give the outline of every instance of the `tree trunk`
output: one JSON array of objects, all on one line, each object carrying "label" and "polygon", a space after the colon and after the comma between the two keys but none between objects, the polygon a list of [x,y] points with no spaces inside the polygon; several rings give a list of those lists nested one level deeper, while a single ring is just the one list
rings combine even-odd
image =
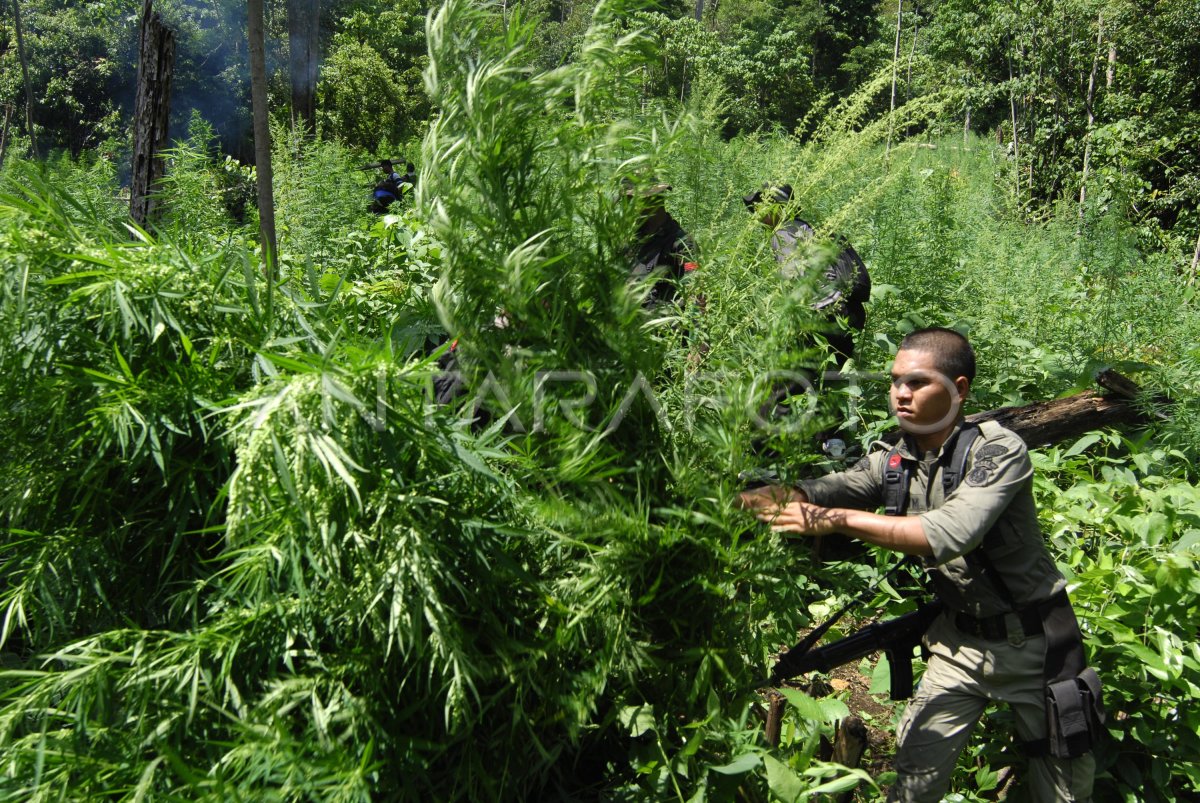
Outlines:
[{"label": "tree trunk", "polygon": [[1010,117],[1012,129],[1012,153],[1014,168],[1014,197],[1019,203],[1020,195],[1020,180],[1019,141],[1018,137],[1014,82],[1011,51],[1008,58],[1008,70],[1010,89]]},{"label": "tree trunk", "polygon": [[318,75],[320,17],[320,0],[288,0],[288,12],[289,56],[293,124],[303,123],[310,132],[315,131],[315,87]]},{"label": "tree trunk", "polygon": [[[1108,427],[1143,426],[1149,422],[1146,414],[1134,403],[1141,389],[1135,383],[1115,371],[1106,370],[1097,377],[1097,383],[1109,393],[1088,391],[1068,397],[1016,407],[1007,407],[966,416],[967,422],[995,421],[1020,436],[1031,449],[1076,438],[1087,432]],[[893,443],[900,441],[902,433],[894,430],[881,439]]]},{"label": "tree trunk", "polygon": [[1111,90],[1113,84],[1115,67],[1117,56],[1117,48],[1115,42],[1111,42],[1109,47],[1108,58],[1108,64],[1106,72],[1106,90]]},{"label": "tree trunk", "polygon": [[273,202],[273,181],[271,161],[271,143],[267,102],[267,79],[266,75],[263,0],[248,0],[248,32],[251,80],[252,109],[261,247],[265,274],[269,280],[275,277],[276,241]]},{"label": "tree trunk", "polygon": [[895,106],[898,62],[900,49],[903,0],[897,0],[897,21],[894,46],[890,101],[888,123],[887,141],[885,147],[885,163],[889,157],[893,130],[893,119]]},{"label": "tree trunk", "polygon": [[131,182],[130,215],[138,225],[144,227],[156,218],[160,201],[154,194],[165,170],[161,154],[168,142],[170,101],[175,45],[175,33],[164,26],[159,15],[153,9],[153,0],[144,1],[139,43],[139,61],[134,116],[134,135]]},{"label": "tree trunk", "polygon": [[702,22],[705,4],[705,0],[696,0],[694,17],[697,22]]},{"label": "tree trunk", "polygon": [[12,105],[5,105],[5,115],[2,132],[0,130],[0,168],[2,168],[5,160],[8,142],[8,137],[13,109]]},{"label": "tree trunk", "polygon": [[1089,172],[1092,137],[1094,126],[1094,106],[1095,88],[1099,57],[1099,53],[1102,46],[1103,28],[1103,17],[1101,12],[1098,16],[1098,28],[1096,44],[1089,80],[1086,100],[1087,118],[1087,128],[1079,194],[1079,216],[1082,221],[1085,213],[1087,182]]},{"label": "tree trunk", "polygon": [[1197,270],[1200,265],[1200,235],[1198,235],[1190,272],[1189,280],[1189,284],[1194,284],[1197,277]]},{"label": "tree trunk", "polygon": [[15,34],[18,48],[18,53],[21,66],[26,97],[26,127],[30,142],[30,152],[34,159],[39,159],[33,120],[33,93],[28,71],[28,63],[26,51],[24,45],[23,31],[21,21],[19,0],[13,0]]}]

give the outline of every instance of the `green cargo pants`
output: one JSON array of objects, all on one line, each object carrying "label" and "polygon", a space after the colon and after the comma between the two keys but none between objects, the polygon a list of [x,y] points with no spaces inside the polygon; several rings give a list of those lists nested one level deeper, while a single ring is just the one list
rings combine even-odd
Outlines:
[{"label": "green cargo pants", "polygon": [[[888,801],[937,803],[946,794],[957,758],[988,703],[1006,702],[1013,712],[1019,742],[1046,737],[1043,671],[1045,636],[1024,637],[1015,616],[1008,617],[1009,639],[996,641],[966,635],[956,628],[949,613],[937,618],[924,639],[932,655],[917,690],[899,722],[895,766],[899,777],[889,793]],[[1095,763],[1090,753],[1075,759],[1059,759],[1048,756],[1030,759],[1017,799],[1034,803],[1090,801]]]}]

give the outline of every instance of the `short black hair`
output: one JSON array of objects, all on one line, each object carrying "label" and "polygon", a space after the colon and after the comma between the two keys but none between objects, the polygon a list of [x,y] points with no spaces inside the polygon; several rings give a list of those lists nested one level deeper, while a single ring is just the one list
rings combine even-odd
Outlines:
[{"label": "short black hair", "polygon": [[394,165],[390,160],[384,159],[380,161],[380,167],[391,167]]},{"label": "short black hair", "polygon": [[976,374],[976,360],[974,352],[967,338],[955,330],[939,327],[931,327],[913,331],[902,339],[898,350],[918,350],[933,354],[937,369],[952,379],[962,376],[973,382]]}]

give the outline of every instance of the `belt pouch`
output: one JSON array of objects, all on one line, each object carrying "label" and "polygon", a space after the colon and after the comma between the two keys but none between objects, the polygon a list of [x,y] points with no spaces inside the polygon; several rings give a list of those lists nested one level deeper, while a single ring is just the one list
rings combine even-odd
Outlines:
[{"label": "belt pouch", "polygon": [[1093,669],[1086,668],[1075,677],[1049,683],[1046,687],[1046,704],[1049,752],[1054,757],[1067,759],[1076,758],[1088,752],[1099,736],[1105,718],[1099,678]]}]

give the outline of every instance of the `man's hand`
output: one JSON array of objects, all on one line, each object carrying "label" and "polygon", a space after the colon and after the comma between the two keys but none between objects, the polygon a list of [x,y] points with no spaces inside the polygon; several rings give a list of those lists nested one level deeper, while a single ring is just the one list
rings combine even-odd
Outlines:
[{"label": "man's hand", "polygon": [[785,505],[771,509],[757,509],[755,515],[762,521],[770,524],[772,531],[814,536],[828,535],[838,531],[844,519],[837,510],[823,507],[802,501],[793,501]]},{"label": "man's hand", "polygon": [[770,485],[748,490],[739,494],[737,503],[740,508],[754,511],[765,510],[777,510],[793,502],[808,501],[803,491],[782,486],[775,486]]},{"label": "man's hand", "polygon": [[758,519],[770,525],[773,531],[813,536],[841,533],[874,545],[911,555],[932,556],[932,551],[919,516],[889,517],[863,511],[838,508],[828,508],[809,503],[803,490],[774,486],[767,486],[742,492],[738,498],[738,506],[754,513]]},{"label": "man's hand", "polygon": [[738,499],[739,506],[755,513],[756,517],[772,526],[775,532],[788,532],[809,535],[821,535],[833,533],[836,529],[829,509],[808,503],[807,498],[802,490],[780,486],[766,486],[742,492]]}]

